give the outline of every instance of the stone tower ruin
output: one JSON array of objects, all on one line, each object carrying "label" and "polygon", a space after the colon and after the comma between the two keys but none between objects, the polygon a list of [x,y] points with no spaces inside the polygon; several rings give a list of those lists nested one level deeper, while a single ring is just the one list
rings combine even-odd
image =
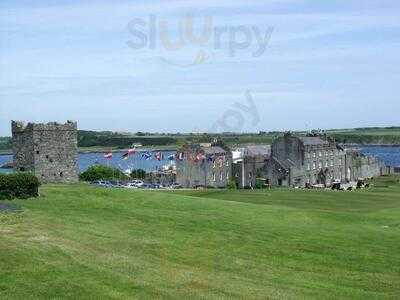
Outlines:
[{"label": "stone tower ruin", "polygon": [[55,122],[44,124],[29,123],[26,125],[22,122],[12,121],[12,139],[15,169],[17,171],[29,171],[34,173],[42,183],[71,183],[78,182],[78,171],[77,160],[78,156],[77,135],[77,123],[70,121],[64,124],[55,123]]}]

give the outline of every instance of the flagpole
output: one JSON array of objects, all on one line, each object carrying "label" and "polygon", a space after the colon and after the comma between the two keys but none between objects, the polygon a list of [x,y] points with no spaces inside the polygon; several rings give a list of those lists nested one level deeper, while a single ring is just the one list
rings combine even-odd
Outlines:
[{"label": "flagpole", "polygon": [[208,188],[207,185],[207,163],[208,165],[207,159],[203,161],[204,163],[204,176],[205,174],[204,182],[206,190]]},{"label": "flagpole", "polygon": [[[115,171],[114,167],[112,167],[113,173],[113,181],[115,181]],[[112,161],[113,157],[111,157],[110,162],[112,165]]]}]

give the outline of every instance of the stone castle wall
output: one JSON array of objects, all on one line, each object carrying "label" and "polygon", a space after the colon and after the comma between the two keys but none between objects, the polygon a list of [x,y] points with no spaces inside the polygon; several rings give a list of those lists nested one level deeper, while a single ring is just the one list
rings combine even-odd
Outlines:
[{"label": "stone castle wall", "polygon": [[13,145],[14,159],[17,171],[31,171],[44,183],[72,183],[78,181],[78,171],[77,160],[78,156],[77,135],[77,123],[69,121],[65,124],[53,123],[41,124],[29,123],[26,125],[21,122],[14,122],[13,120],[12,125]]}]

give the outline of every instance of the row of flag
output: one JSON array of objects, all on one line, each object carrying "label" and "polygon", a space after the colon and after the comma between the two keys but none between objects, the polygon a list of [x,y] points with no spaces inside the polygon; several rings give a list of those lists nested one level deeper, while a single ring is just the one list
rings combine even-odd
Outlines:
[{"label": "row of flag", "polygon": [[[163,153],[159,151],[153,154],[148,151],[144,151],[146,152],[140,152],[141,158],[147,160],[149,160],[153,158],[153,156],[156,160],[160,161],[164,160],[164,155]],[[123,154],[121,158],[124,160],[126,160],[131,156],[135,155],[138,152],[134,149],[130,149],[125,153]],[[113,152],[108,152],[104,154],[104,158],[107,159],[112,159],[113,157]],[[175,160],[175,155],[171,155],[167,158],[170,160]]]},{"label": "row of flag", "polygon": [[[205,162],[203,161],[212,162],[219,161],[221,162],[225,160],[225,156],[218,155],[214,154],[210,155],[205,155],[201,153],[185,155],[182,151],[178,153],[174,154],[168,156],[167,159],[171,161],[177,160],[181,161],[186,160],[197,162]],[[134,149],[130,149],[120,157],[124,160],[127,160],[131,156],[135,155],[136,153],[140,154],[140,157],[145,160],[149,160],[153,158],[159,161],[161,161],[165,159],[164,153],[160,151],[153,153],[148,151],[140,152],[139,153]],[[113,159],[113,152],[108,152],[104,154],[104,159]]]}]

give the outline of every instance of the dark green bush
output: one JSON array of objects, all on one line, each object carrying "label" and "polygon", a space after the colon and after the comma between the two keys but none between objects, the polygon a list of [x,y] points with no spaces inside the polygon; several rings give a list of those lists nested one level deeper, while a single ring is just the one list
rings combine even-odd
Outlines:
[{"label": "dark green bush", "polygon": [[80,174],[80,179],[84,181],[90,182],[98,180],[124,180],[128,179],[128,175],[127,177],[121,170],[114,168],[106,166],[101,165],[91,166],[88,170]]},{"label": "dark green bush", "polygon": [[267,187],[266,184],[266,183],[265,179],[256,179],[256,181],[255,188],[258,189],[263,189]]},{"label": "dark green bush", "polygon": [[147,174],[145,170],[141,169],[137,169],[132,171],[130,176],[132,177],[130,178],[137,179],[145,179]]},{"label": "dark green bush", "polygon": [[229,181],[229,182],[227,186],[228,189],[233,190],[237,189],[236,181],[232,179],[230,180]]},{"label": "dark green bush", "polygon": [[37,177],[31,173],[14,173],[12,174],[0,174],[0,199],[11,199],[18,198],[25,199],[31,197],[38,197],[38,190],[40,183]]}]

